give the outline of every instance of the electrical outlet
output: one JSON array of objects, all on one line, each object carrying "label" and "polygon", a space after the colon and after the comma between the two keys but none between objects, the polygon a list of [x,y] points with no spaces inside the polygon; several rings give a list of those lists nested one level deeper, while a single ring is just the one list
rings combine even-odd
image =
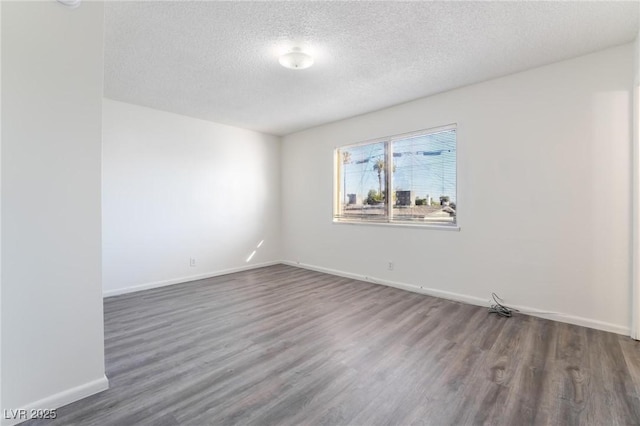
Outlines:
[{"label": "electrical outlet", "polygon": [[190,267],[196,267],[196,259],[194,258],[190,258]]},{"label": "electrical outlet", "polygon": [[389,271],[393,271],[395,266],[393,261],[389,261],[388,264],[388,269]]}]

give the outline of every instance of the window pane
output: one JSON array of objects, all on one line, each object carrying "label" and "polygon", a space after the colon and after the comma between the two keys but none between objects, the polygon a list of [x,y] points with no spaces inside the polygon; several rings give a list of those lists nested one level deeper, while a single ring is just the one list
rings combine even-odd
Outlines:
[{"label": "window pane", "polygon": [[372,221],[386,220],[387,215],[386,198],[385,149],[385,142],[349,147],[338,150],[339,188],[338,210],[336,217],[346,219],[354,219]]},{"label": "window pane", "polygon": [[392,221],[404,221],[437,224],[455,224],[456,217],[456,131],[453,129],[396,141],[392,144],[395,169],[393,176],[393,184],[395,196]]}]

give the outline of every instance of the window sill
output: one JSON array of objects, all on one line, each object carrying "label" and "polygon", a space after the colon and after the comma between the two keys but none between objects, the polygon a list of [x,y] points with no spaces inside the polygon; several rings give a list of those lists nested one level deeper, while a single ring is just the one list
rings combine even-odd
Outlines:
[{"label": "window sill", "polygon": [[333,224],[346,225],[353,225],[376,226],[388,227],[411,228],[436,230],[449,231],[460,231],[460,226],[456,224],[448,225],[424,224],[396,222],[382,222],[364,221],[333,219]]}]

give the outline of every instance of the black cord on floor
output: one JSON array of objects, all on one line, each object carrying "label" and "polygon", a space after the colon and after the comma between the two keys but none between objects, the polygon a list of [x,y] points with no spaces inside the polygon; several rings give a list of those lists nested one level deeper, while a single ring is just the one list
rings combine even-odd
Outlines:
[{"label": "black cord on floor", "polygon": [[500,316],[505,317],[511,317],[514,310],[505,306],[500,303],[502,300],[496,293],[492,293],[492,298],[495,303],[491,305],[490,304],[489,313],[495,313]]}]

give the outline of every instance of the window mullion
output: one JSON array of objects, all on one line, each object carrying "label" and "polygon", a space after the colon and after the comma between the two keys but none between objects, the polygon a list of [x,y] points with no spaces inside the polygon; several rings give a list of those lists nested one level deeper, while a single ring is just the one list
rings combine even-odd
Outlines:
[{"label": "window mullion", "polygon": [[394,202],[393,185],[393,144],[390,140],[385,143],[385,181],[387,193],[386,192],[387,208],[387,220],[390,222],[393,218],[393,206]]},{"label": "window mullion", "polygon": [[343,215],[345,210],[344,201],[345,194],[342,194],[343,190],[340,184],[344,171],[344,165],[342,161],[342,150],[338,149],[335,152],[334,159],[335,165],[337,172],[336,177],[336,182],[334,183],[334,188],[336,188],[335,195],[334,212],[334,216],[339,215]]}]

